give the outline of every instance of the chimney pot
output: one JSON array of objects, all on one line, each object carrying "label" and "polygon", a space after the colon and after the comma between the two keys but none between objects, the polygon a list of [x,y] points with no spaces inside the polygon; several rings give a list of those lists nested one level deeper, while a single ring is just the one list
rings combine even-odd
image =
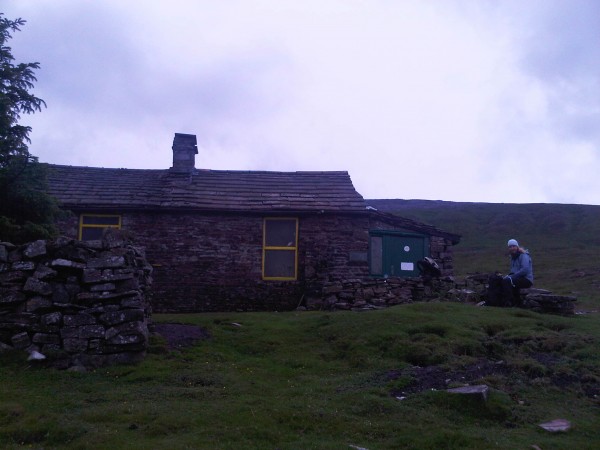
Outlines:
[{"label": "chimney pot", "polygon": [[173,165],[171,169],[178,172],[190,172],[194,170],[195,166],[195,156],[198,152],[196,135],[189,134],[175,133],[172,149],[173,151]]}]

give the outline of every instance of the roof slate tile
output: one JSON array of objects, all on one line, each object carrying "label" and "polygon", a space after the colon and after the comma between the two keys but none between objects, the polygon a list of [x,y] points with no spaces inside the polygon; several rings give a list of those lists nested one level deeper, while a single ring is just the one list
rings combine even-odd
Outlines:
[{"label": "roof slate tile", "polygon": [[190,173],[177,173],[169,170],[119,169],[54,165],[48,164],[48,175],[49,193],[57,198],[66,207],[106,209],[143,209],[158,208],[215,211],[291,211],[364,212],[366,207],[363,197],[356,191],[347,172],[284,172],[195,170]]}]

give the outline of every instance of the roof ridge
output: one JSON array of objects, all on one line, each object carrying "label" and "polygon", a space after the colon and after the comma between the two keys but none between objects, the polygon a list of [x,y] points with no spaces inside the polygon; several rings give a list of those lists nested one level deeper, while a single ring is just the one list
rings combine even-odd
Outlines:
[{"label": "roof ridge", "polygon": [[[333,170],[329,171],[309,170],[291,171],[271,170],[256,170],[242,169],[238,170],[232,169],[211,169],[195,168],[191,173],[195,175],[202,173],[227,174],[231,173],[236,174],[273,174],[324,175],[349,175],[348,170]],[[83,166],[63,164],[41,163],[47,165],[48,167],[67,168],[80,169],[103,170],[123,170],[143,172],[147,171],[158,172],[163,172],[167,174],[182,175],[181,173],[171,171],[170,169],[145,169],[135,168],[113,167]]]}]

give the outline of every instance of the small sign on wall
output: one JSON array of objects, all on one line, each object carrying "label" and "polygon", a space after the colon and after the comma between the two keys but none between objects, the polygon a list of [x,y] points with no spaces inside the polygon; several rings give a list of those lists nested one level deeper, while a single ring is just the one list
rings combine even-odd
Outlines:
[{"label": "small sign on wall", "polygon": [[410,262],[401,262],[401,271],[413,271],[414,269],[414,263]]}]

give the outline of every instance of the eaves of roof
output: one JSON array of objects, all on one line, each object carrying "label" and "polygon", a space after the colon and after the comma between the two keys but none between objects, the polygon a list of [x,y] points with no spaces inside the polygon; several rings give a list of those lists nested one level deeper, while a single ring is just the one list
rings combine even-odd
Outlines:
[{"label": "eaves of roof", "polygon": [[459,243],[462,236],[460,235],[444,231],[434,226],[392,214],[379,211],[373,209],[369,209],[370,214],[377,219],[397,227],[433,236],[443,237],[451,241],[454,246]]}]

